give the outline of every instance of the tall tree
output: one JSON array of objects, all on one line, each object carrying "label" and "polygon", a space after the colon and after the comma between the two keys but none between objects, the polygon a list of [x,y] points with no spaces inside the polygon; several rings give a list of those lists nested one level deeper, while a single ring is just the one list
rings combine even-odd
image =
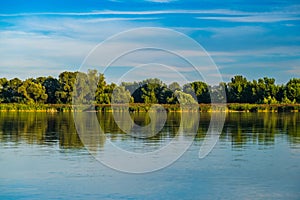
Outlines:
[{"label": "tall tree", "polygon": [[300,103],[300,78],[294,78],[290,80],[286,85],[286,94],[289,100],[290,100],[295,103]]},{"label": "tall tree", "polygon": [[96,95],[96,99],[95,99],[97,104],[110,104],[111,102],[111,96],[113,91],[116,86],[114,83],[107,85],[105,78],[103,74],[99,74],[98,82],[97,84]]},{"label": "tall tree", "polygon": [[275,80],[276,79],[272,78],[265,77],[261,79],[258,79],[257,97],[257,103],[277,103],[276,96],[279,88],[275,84]]},{"label": "tall tree", "polygon": [[218,84],[220,85],[212,86],[211,89],[211,98],[214,103],[225,103],[227,102],[228,88],[226,83],[225,82],[221,82],[221,83]]},{"label": "tall tree", "polygon": [[18,88],[22,85],[22,81],[20,79],[16,78],[9,80],[4,86],[2,90],[2,93],[4,100],[5,103],[22,103],[24,100],[22,96],[18,91]]},{"label": "tall tree", "polygon": [[39,83],[35,83],[32,79],[27,79],[27,80],[23,82],[21,86],[18,88],[18,92],[22,95],[24,104],[25,103],[45,103],[47,99],[47,96],[45,88]]},{"label": "tall tree", "polygon": [[198,103],[192,96],[192,95],[185,93],[181,91],[176,91],[175,90],[174,95],[176,98],[176,103],[180,103],[182,105],[196,104]]},{"label": "tall tree", "polygon": [[59,81],[57,79],[50,76],[41,81],[41,82],[44,87],[45,87],[47,96],[48,96],[47,101],[47,103],[51,104],[55,104],[58,103],[58,99],[56,95],[54,94],[59,91],[60,87]]},{"label": "tall tree", "polygon": [[128,103],[133,102],[133,98],[131,96],[129,91],[124,88],[126,87],[122,86],[118,86],[114,88],[113,93],[113,103],[117,104]]},{"label": "tall tree", "polygon": [[132,94],[135,103],[165,103],[164,94],[163,94],[166,90],[166,85],[162,83],[162,81],[156,78],[152,78],[154,79],[148,79],[141,81],[143,82],[136,83],[136,82],[128,84],[123,84]]},{"label": "tall tree", "polygon": [[141,99],[142,93],[141,88],[139,88],[143,85],[142,84],[141,82],[122,82],[121,85],[125,87],[125,89],[129,91],[133,98],[133,100],[135,103],[139,103],[143,102],[142,97]]},{"label": "tall tree", "polygon": [[168,87],[171,91],[175,92],[176,91],[181,91],[182,89],[179,83],[177,82],[172,82]]},{"label": "tall tree", "polygon": [[253,96],[252,95],[252,89],[251,84],[245,77],[238,75],[232,78],[230,83],[228,83],[228,102],[233,103],[249,103],[249,97]]},{"label": "tall tree", "polygon": [[184,92],[193,96],[196,96],[198,103],[210,103],[210,95],[209,86],[205,83],[200,81],[196,81],[189,84],[185,84],[183,87],[183,92]]},{"label": "tall tree", "polygon": [[0,78],[0,103],[5,101],[5,96],[3,94],[4,89],[6,86],[8,82],[6,78]]},{"label": "tall tree", "polygon": [[59,76],[59,82],[60,86],[59,90],[55,92],[55,95],[58,100],[58,103],[69,104],[73,103],[72,102],[72,99],[74,86],[76,79],[77,72],[70,72],[64,71],[66,72],[62,72]]}]

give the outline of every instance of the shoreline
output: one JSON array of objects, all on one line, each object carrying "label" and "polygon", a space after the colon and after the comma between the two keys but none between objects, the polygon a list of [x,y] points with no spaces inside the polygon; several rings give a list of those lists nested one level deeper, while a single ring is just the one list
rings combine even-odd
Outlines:
[{"label": "shoreline", "polygon": [[[239,103],[217,104],[198,104],[198,107],[186,105],[180,106],[180,104],[133,104],[125,105],[127,104],[114,105],[115,111],[120,112],[124,112],[128,110],[132,113],[145,112],[149,112],[152,105],[157,105],[158,112],[164,108],[167,112],[200,112],[204,113],[221,112],[300,112],[300,104],[257,104]],[[0,104],[0,112],[44,112],[48,113],[65,112],[113,112],[112,108],[110,104],[97,104],[94,108],[90,106],[79,106],[74,110],[73,105],[67,104]]]}]

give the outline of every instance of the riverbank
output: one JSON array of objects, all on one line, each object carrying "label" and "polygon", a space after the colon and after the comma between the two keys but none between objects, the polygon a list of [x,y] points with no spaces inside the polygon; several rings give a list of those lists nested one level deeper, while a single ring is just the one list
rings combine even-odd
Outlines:
[{"label": "riverbank", "polygon": [[[162,104],[161,106],[157,106],[156,109],[161,110],[165,109],[168,112],[184,112],[195,111],[199,110],[201,112],[300,112],[300,104],[243,104],[233,103],[231,104],[226,104],[225,108],[223,105],[213,104],[215,105],[207,104],[199,104],[199,109],[194,106],[190,106],[186,105],[181,107],[179,104]],[[0,104],[0,112],[69,112],[74,111],[73,106],[68,104]],[[150,110],[152,104],[130,104],[129,107],[122,105],[114,105],[114,109],[120,112],[126,111],[127,109],[131,112],[146,112]],[[95,105],[95,108],[90,106],[88,107],[84,106],[80,107],[76,107],[75,111],[83,111],[112,112],[112,108],[111,105],[105,104],[101,104],[99,105]]]}]

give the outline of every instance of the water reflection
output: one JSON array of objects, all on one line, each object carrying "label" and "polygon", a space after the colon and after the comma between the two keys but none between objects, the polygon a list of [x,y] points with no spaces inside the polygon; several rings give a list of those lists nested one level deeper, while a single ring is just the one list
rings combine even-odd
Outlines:
[{"label": "water reflection", "polygon": [[61,113],[50,114],[48,113],[37,113],[31,112],[26,113],[10,112],[8,113],[4,112],[0,112],[0,142],[4,143],[11,142],[16,144],[26,142],[29,144],[54,145],[58,143],[61,148],[79,148],[83,147],[83,146],[76,132],[72,116],[71,114]]},{"label": "water reflection", "polygon": [[227,115],[223,132],[220,139],[230,138],[234,147],[242,147],[248,144],[269,145],[274,145],[276,137],[284,136],[284,135],[288,136],[288,140],[292,143],[300,143],[300,113],[231,113]]},{"label": "water reflection", "polygon": [[[0,112],[0,143],[12,143],[17,144],[25,142],[29,144],[50,145],[59,145],[60,148],[82,148],[83,146],[76,132],[72,113],[34,113]],[[269,146],[274,144],[277,137],[285,136],[291,144],[300,144],[300,113],[227,113],[226,119],[220,140],[230,140],[234,148],[243,148],[248,145],[252,144]],[[141,139],[135,139],[144,143],[161,143],[161,141],[169,140],[175,137],[178,132],[179,127],[182,122],[186,127],[194,125],[192,121],[181,122],[181,113],[168,113],[166,123],[160,132],[153,137]],[[114,120],[112,113],[96,113],[101,127],[109,137],[111,141],[120,141],[128,140],[129,136],[125,134],[118,126]],[[207,133],[210,120],[210,113],[201,113],[199,125],[195,141],[202,141]],[[131,114],[132,119],[139,125],[144,126],[150,123],[150,119],[147,113]],[[96,146],[105,147],[105,136],[94,141]],[[96,122],[88,122],[91,123],[98,123]]]}]

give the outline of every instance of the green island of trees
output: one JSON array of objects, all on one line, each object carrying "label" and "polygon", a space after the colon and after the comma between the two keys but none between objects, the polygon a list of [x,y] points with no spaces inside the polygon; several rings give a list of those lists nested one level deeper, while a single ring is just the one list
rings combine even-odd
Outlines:
[{"label": "green island of trees", "polygon": [[[211,86],[201,81],[196,81],[182,86],[176,82],[167,85],[157,78],[148,79],[138,82],[124,82],[119,85],[112,83],[106,83],[104,75],[99,73],[95,70],[90,70],[86,73],[78,72],[62,72],[57,79],[50,76],[46,77],[30,78],[25,80],[0,78],[0,111],[68,111],[72,110],[72,98],[74,94],[74,87],[78,88],[75,92],[76,97],[86,100],[93,103],[98,111],[109,111],[113,92],[117,90],[119,95],[114,95],[114,101],[121,104],[130,101],[130,109],[133,111],[148,111],[151,104],[162,104],[169,111],[178,111],[179,103],[180,98],[180,104],[198,103],[201,112],[209,111],[211,107],[211,96],[214,95],[215,101],[221,103],[227,103],[227,110],[232,111],[300,111],[300,78],[295,78],[291,79],[285,84],[280,85],[275,83],[275,79],[266,77],[251,81],[240,75],[234,76],[229,83],[222,82],[217,85]],[[89,93],[89,86],[85,81],[94,81],[94,93]],[[226,98],[221,94],[223,90],[226,94]]]}]

